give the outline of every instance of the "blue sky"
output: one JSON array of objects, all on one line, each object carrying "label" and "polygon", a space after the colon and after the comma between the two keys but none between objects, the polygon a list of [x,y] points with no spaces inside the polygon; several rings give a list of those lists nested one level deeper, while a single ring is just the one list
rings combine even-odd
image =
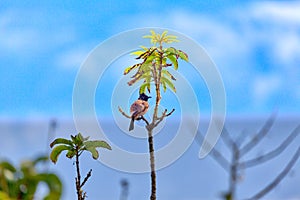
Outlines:
[{"label": "blue sky", "polygon": [[[191,1],[180,2],[168,1],[143,1],[121,2],[114,1],[100,2],[93,1],[76,3],[69,1],[58,2],[10,1],[3,1],[0,10],[0,27],[1,73],[0,116],[22,117],[33,116],[64,116],[68,117],[72,115],[72,89],[78,69],[88,54],[94,47],[108,38],[120,32],[135,28],[150,27],[158,27],[174,29],[194,39],[205,48],[209,55],[216,64],[223,78],[227,95],[227,114],[255,114],[268,113],[276,109],[284,113],[298,113],[300,96],[299,83],[299,68],[300,38],[299,34],[300,24],[300,17],[297,10],[300,4],[296,1],[245,1],[241,2],[225,1],[214,1],[214,3]],[[119,66],[120,76],[125,66]]]},{"label": "blue sky", "polygon": [[[98,45],[115,34],[132,29],[148,27],[159,27],[175,30],[193,39],[201,45],[217,66],[223,79],[227,97],[227,116],[267,116],[276,109],[283,115],[299,116],[300,103],[300,1],[200,1],[196,0],[176,1],[167,0],[163,1],[118,1],[114,0],[102,1],[38,1],[4,1],[0,5],[0,126],[5,139],[0,146],[5,145],[8,152],[18,160],[24,157],[31,157],[38,151],[43,151],[45,147],[40,141],[46,140],[47,128],[47,119],[54,117],[63,122],[57,131],[58,135],[67,137],[76,131],[72,122],[72,92],[77,73],[88,54]],[[169,197],[188,200],[197,199],[216,199],[219,191],[224,190],[227,178],[218,166],[210,158],[200,162],[197,158],[199,147],[194,143],[183,157],[165,170],[159,172],[161,190],[158,192],[162,199]],[[132,183],[132,199],[142,199],[149,196],[148,174],[134,175],[114,171],[97,163],[91,165],[96,168],[95,175],[111,181],[104,185],[97,179],[90,183],[103,186],[103,195],[108,199],[117,199],[115,188],[120,178],[127,177]],[[129,63],[134,62],[133,58],[125,55],[109,66],[101,81],[95,97],[97,113],[101,117],[113,117],[109,103],[114,85],[123,75],[123,70]],[[185,68],[192,67],[188,64],[181,63],[179,70],[190,82],[197,96],[201,112],[208,116],[210,112],[209,94],[201,77],[194,77],[193,71]],[[286,187],[280,187],[268,197],[272,199],[281,199],[287,197],[291,199],[299,197],[297,185],[300,179],[298,173],[296,178],[285,181]],[[73,185],[65,180],[74,180],[71,171],[65,173],[64,169],[73,167],[68,161],[62,159],[55,168],[66,182],[67,188],[64,199],[73,199]],[[102,192],[92,187],[89,192],[92,200]],[[242,183],[247,188],[256,188],[257,181]],[[119,132],[115,132],[114,141],[126,147],[127,143],[117,140]],[[206,193],[198,192],[198,180],[204,180],[201,186]],[[174,174],[179,172],[180,183],[172,181]],[[290,132],[295,124],[296,119],[293,124],[281,133]],[[146,147],[142,140],[138,140],[138,147]],[[163,98],[163,106],[169,108],[170,104]],[[246,189],[241,191],[241,196],[252,192]],[[268,173],[268,166],[258,173]],[[197,179],[192,181],[190,187],[185,187],[193,177]],[[215,176],[211,180],[208,174],[212,171]],[[292,148],[285,156],[290,156],[294,150]],[[86,162],[83,167],[89,168],[90,163]],[[198,172],[202,170],[207,171],[208,175]],[[132,150],[137,146],[131,145],[128,149]],[[183,168],[190,173],[181,173]],[[23,152],[21,145],[28,150]],[[249,129],[258,129],[259,125]],[[162,143],[169,140],[168,136]]]}]

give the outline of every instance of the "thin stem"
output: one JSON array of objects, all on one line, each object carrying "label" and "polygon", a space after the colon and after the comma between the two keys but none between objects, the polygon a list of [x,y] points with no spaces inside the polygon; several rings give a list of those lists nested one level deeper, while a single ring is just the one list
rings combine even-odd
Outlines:
[{"label": "thin stem", "polygon": [[76,186],[78,200],[83,200],[82,196],[81,187],[81,177],[80,173],[79,158],[79,150],[77,145],[76,147],[76,163],[75,161],[76,165],[77,177],[75,178]]},{"label": "thin stem", "polygon": [[300,132],[300,125],[294,129],[294,130],[278,147],[271,151],[267,153],[257,157],[240,163],[239,166],[241,168],[248,168],[256,166],[268,161],[276,157],[282,153],[299,134]]},{"label": "thin stem", "polygon": [[237,172],[238,170],[239,152],[239,150],[235,144],[236,143],[233,143],[232,148],[232,152],[233,152],[231,165],[230,172],[229,190],[229,193],[232,200],[236,199],[235,198],[236,188],[238,176]]},{"label": "thin stem", "polygon": [[[213,147],[215,148],[210,148],[212,149],[210,154],[209,155],[224,169],[227,173],[229,170],[229,166],[230,166],[229,162],[222,154],[217,148],[218,147]],[[200,145],[201,145],[204,139],[204,138],[200,131],[198,129],[196,136],[196,142]],[[211,146],[209,143],[207,144]]]},{"label": "thin stem", "polygon": [[[154,64],[153,74],[155,82],[156,94],[156,101],[152,120],[151,124],[146,126],[148,131],[148,138],[149,150],[150,158],[151,178],[151,193],[150,200],[156,200],[156,177],[155,164],[155,160],[153,134],[153,129],[159,124],[156,124],[158,117],[157,118],[158,109],[160,102],[161,98],[160,89],[161,76],[162,64],[162,60],[163,54],[161,53],[162,51],[162,46],[160,46],[160,53],[159,51],[160,57],[160,63],[158,67],[158,75],[157,72],[157,66]],[[163,117],[161,120],[162,121]]]},{"label": "thin stem", "polygon": [[91,177],[92,169],[90,169],[90,170],[87,174],[80,186],[82,188],[89,178]]},{"label": "thin stem", "polygon": [[276,114],[273,114],[266,122],[259,132],[256,134],[254,136],[247,144],[240,149],[240,155],[242,156],[244,155],[254,148],[267,134],[270,130],[273,125],[275,120]]},{"label": "thin stem", "polygon": [[289,162],[280,174],[268,185],[256,194],[247,200],[254,200],[262,198],[264,196],[278,185],[289,172],[295,164],[298,159],[300,155],[300,148],[298,148],[298,149],[293,156]]},{"label": "thin stem", "polygon": [[150,159],[151,175],[151,193],[150,200],[156,200],[156,180],[155,163],[154,146],[152,131],[153,129],[149,130],[148,131],[148,141],[149,147]]}]

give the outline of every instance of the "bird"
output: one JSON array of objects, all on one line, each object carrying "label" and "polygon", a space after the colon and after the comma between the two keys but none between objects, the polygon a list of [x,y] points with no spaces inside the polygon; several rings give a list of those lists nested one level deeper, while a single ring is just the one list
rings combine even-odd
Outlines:
[{"label": "bird", "polygon": [[149,106],[148,99],[152,97],[150,96],[145,95],[147,94],[142,93],[138,96],[140,97],[131,105],[130,110],[131,116],[131,120],[129,128],[129,132],[130,131],[134,129],[134,121],[137,120],[141,119],[141,115],[142,117],[148,110]]}]

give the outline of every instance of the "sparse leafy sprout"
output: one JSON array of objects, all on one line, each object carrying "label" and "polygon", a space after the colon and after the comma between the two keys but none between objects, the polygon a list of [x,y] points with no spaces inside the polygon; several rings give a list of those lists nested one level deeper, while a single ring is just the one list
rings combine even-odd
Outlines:
[{"label": "sparse leafy sprout", "polygon": [[134,70],[136,70],[135,74],[131,77],[132,79],[128,83],[128,85],[132,85],[141,80],[143,81],[140,87],[139,93],[145,93],[146,88],[150,94],[151,88],[151,83],[160,84],[165,92],[169,87],[173,92],[177,92],[173,82],[177,79],[169,72],[167,68],[173,66],[176,71],[178,68],[178,58],[188,62],[188,55],[184,52],[173,47],[164,48],[162,47],[163,43],[169,44],[175,42],[179,42],[176,36],[167,34],[166,30],[162,34],[158,34],[151,30],[151,35],[144,36],[144,38],[149,38],[154,46],[149,48],[142,46],[140,50],[131,53],[131,55],[135,55],[137,60],[142,60],[141,62],[136,64],[132,66],[127,67],[124,71],[124,76]]},{"label": "sparse leafy sprout", "polygon": [[50,158],[53,163],[56,163],[60,154],[64,151],[66,151],[66,157],[72,159],[75,155],[75,160],[77,176],[75,179],[76,188],[78,200],[83,200],[86,198],[86,194],[87,193],[83,192],[82,188],[86,182],[91,176],[91,174],[92,170],[89,171],[83,181],[81,182],[80,168],[79,163],[79,158],[82,153],[82,152],[86,151],[90,152],[94,160],[99,158],[99,153],[97,149],[98,148],[105,148],[109,150],[111,150],[110,146],[107,142],[98,140],[89,140],[89,137],[83,137],[79,132],[76,136],[71,135],[71,140],[70,140],[63,138],[58,138],[53,141],[50,145],[51,148],[53,148],[51,154],[50,153]]},{"label": "sparse leafy sprout", "polygon": [[89,137],[85,138],[79,133],[80,134],[78,134],[74,136],[71,135],[71,140],[60,138],[55,139],[50,145],[51,149],[52,147],[53,149],[50,155],[50,158],[53,163],[56,163],[60,154],[64,151],[67,151],[66,156],[67,157],[71,159],[71,158],[75,157],[77,150],[80,155],[83,151],[89,151],[94,159],[98,159],[99,155],[99,154],[96,148],[105,148],[111,150],[111,148],[109,144],[104,141],[96,140],[92,141],[88,141]]}]

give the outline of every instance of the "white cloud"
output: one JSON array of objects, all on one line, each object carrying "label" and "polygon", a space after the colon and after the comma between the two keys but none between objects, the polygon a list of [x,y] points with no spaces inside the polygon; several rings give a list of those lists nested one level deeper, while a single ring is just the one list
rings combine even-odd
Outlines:
[{"label": "white cloud", "polygon": [[[14,10],[10,9],[0,13],[0,50],[5,53],[10,54],[17,55],[18,57],[31,56],[35,54],[39,54],[42,52],[54,49],[58,49],[61,45],[65,45],[75,40],[76,36],[71,24],[66,26],[62,21],[62,25],[55,26],[55,29],[48,28],[52,26],[55,22],[43,17],[43,13],[35,10]],[[35,19],[32,23],[29,18],[29,17]]]},{"label": "white cloud", "polygon": [[[294,32],[289,32],[285,34],[280,35],[282,36],[277,38],[276,37],[276,42],[274,44],[274,52],[276,56],[283,64],[288,64],[286,65],[292,64],[296,64],[295,62],[296,60],[298,64],[300,60],[299,58],[300,52],[300,36],[298,33]],[[295,67],[299,67],[297,66],[295,65]]]},{"label": "white cloud", "polygon": [[69,69],[75,68],[79,68],[80,66],[88,55],[89,51],[87,49],[81,48],[77,48],[79,49],[72,49],[63,53],[61,53],[57,59],[57,60],[56,64],[60,67],[66,68]]},{"label": "white cloud", "polygon": [[255,78],[253,84],[253,98],[255,102],[253,102],[257,105],[262,105],[274,95],[278,90],[280,90],[282,84],[281,77],[280,77],[276,75],[266,75],[264,76],[260,75]]},{"label": "white cloud", "polygon": [[14,20],[15,16],[12,12],[8,12],[6,13],[2,13],[2,15],[0,15],[0,49],[11,52],[19,52],[23,51],[27,49],[28,51],[28,47],[31,46],[33,42],[37,40],[38,36],[37,32],[33,29],[29,27],[22,28],[18,26]]},{"label": "white cloud", "polygon": [[265,20],[269,20],[272,22],[288,24],[294,23],[298,25],[300,24],[300,2],[298,1],[268,1],[264,2],[260,2],[254,3],[251,9],[251,13],[253,17],[257,18],[259,20],[263,19]]}]

